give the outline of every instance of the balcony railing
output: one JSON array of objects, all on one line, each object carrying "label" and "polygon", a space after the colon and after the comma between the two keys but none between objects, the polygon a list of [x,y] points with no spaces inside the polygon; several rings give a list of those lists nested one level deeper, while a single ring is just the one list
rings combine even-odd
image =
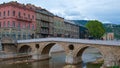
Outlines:
[{"label": "balcony railing", "polygon": [[41,30],[40,33],[45,34],[49,34],[49,31],[47,30],[43,31],[45,30]]},{"label": "balcony railing", "polygon": [[32,19],[30,18],[20,16],[16,16],[17,20],[23,21],[32,22]]}]

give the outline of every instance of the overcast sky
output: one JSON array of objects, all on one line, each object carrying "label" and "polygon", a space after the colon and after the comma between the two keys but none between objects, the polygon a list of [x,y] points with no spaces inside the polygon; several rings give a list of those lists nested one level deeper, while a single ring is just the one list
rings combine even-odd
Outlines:
[{"label": "overcast sky", "polygon": [[115,23],[120,24],[120,0],[1,0],[0,3],[12,1],[17,1],[21,3],[29,3],[33,4],[37,6],[39,6],[46,9],[50,11],[56,15],[60,16],[66,19],[73,20],[98,20],[104,23]]}]

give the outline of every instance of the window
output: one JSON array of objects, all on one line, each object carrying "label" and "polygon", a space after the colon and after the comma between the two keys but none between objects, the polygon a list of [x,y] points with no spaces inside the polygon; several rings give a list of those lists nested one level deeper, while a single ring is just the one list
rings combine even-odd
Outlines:
[{"label": "window", "polygon": [[10,13],[8,9],[8,17]]},{"label": "window", "polygon": [[28,25],[28,29],[30,29],[30,22]]},{"label": "window", "polygon": [[22,28],[26,28],[26,24],[25,22],[22,26]]},{"label": "window", "polygon": [[10,23],[9,20],[7,24],[8,26],[9,27],[10,27]]},{"label": "window", "polygon": [[0,29],[1,27],[1,21],[0,23]]},{"label": "window", "polygon": [[34,25],[32,23],[32,30],[34,30]]},{"label": "window", "polygon": [[5,32],[3,32],[2,35],[2,37],[5,37]]},{"label": "window", "polygon": [[0,13],[0,18],[1,16],[1,11]]},{"label": "window", "polygon": [[18,40],[22,39],[21,38],[21,34],[22,33],[18,32]]},{"label": "window", "polygon": [[9,32],[6,32],[6,36],[9,37],[10,37],[10,36]]},{"label": "window", "polygon": [[28,14],[28,18],[30,19],[30,14]]},{"label": "window", "polygon": [[13,21],[12,26],[13,27],[17,26],[15,25],[15,21]]},{"label": "window", "polygon": [[21,13],[19,11],[18,16],[21,17]]},{"label": "window", "polygon": [[6,27],[6,22],[4,22],[3,25],[3,27]]},{"label": "window", "polygon": [[23,39],[26,39],[26,33],[23,33]]},{"label": "window", "polygon": [[25,16],[26,16],[25,12],[24,15]]},{"label": "window", "polygon": [[18,28],[19,30],[21,25],[19,21],[18,26]]},{"label": "window", "polygon": [[28,35],[28,39],[31,39],[31,35],[29,33]]},{"label": "window", "polygon": [[12,38],[16,39],[16,33],[12,33]]},{"label": "window", "polygon": [[6,14],[4,10],[3,14],[5,17]]},{"label": "window", "polygon": [[34,19],[34,15],[32,15],[32,19]]},{"label": "window", "polygon": [[15,11],[13,11],[13,16],[15,16]]}]

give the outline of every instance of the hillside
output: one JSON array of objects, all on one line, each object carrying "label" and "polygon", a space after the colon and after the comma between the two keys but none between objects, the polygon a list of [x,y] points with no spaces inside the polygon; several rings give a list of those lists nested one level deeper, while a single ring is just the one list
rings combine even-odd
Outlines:
[{"label": "hillside", "polygon": [[120,25],[112,24],[113,25],[109,24],[104,24],[104,25],[106,32],[114,32],[115,36],[115,39],[119,39],[120,41]]}]

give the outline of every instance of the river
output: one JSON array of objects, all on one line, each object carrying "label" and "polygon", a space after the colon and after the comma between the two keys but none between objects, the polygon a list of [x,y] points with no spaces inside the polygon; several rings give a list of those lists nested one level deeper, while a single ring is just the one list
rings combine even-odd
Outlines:
[{"label": "river", "polygon": [[38,61],[39,62],[26,63],[12,64],[7,64],[9,63],[14,62],[17,60],[13,60],[8,62],[2,63],[0,64],[0,68],[87,68],[86,63],[87,65],[87,62],[94,61],[99,57],[100,57],[102,56],[98,53],[92,53],[94,52],[90,53],[92,52],[89,53],[89,50],[82,55],[83,63],[82,63],[75,65],[66,65],[65,62],[65,53],[63,52],[50,54],[52,55],[52,58],[50,60]]}]

